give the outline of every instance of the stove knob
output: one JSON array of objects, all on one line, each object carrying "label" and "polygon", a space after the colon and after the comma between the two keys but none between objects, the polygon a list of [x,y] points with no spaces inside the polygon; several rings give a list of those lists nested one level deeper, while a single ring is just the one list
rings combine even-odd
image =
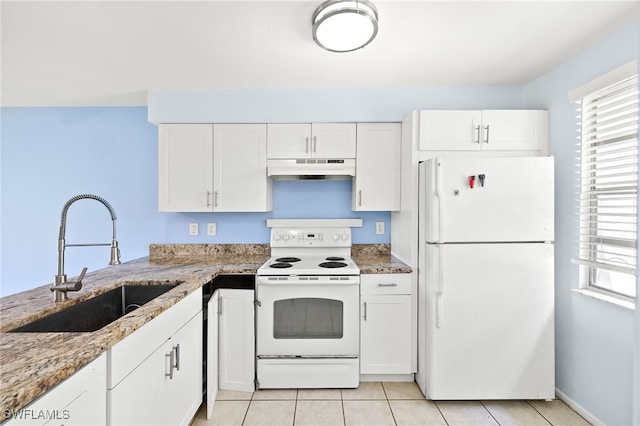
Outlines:
[{"label": "stove knob", "polygon": [[284,241],[288,241],[290,239],[290,235],[288,234],[284,234],[282,237]]},{"label": "stove knob", "polygon": [[336,241],[338,241],[340,239],[340,235],[336,233],[333,236],[333,240]]},{"label": "stove knob", "polygon": [[343,233],[345,234],[342,234],[341,239],[344,241],[348,240],[348,238],[349,238],[347,233]]},{"label": "stove knob", "polygon": [[279,241],[281,239],[281,235],[279,234],[274,234],[273,236],[273,240],[275,241]]}]

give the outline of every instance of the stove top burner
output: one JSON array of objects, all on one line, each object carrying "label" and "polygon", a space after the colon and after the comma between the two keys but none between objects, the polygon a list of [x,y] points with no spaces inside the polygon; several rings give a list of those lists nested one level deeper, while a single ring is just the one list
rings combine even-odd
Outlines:
[{"label": "stove top burner", "polygon": [[344,257],[334,256],[333,256],[326,257],[326,260],[329,261],[344,261],[345,259]]},{"label": "stove top burner", "polygon": [[285,268],[289,268],[293,266],[289,263],[281,262],[277,262],[270,265],[268,266],[271,268],[276,268],[280,269]]},{"label": "stove top burner", "polygon": [[[301,259],[297,257],[281,257],[276,259],[276,262],[292,263],[301,261]],[[333,260],[332,258],[331,260]]]},{"label": "stove top burner", "polygon": [[323,262],[319,264],[319,267],[326,268],[337,268],[346,267],[347,265],[346,263],[342,262],[332,261],[328,261],[330,262]]}]

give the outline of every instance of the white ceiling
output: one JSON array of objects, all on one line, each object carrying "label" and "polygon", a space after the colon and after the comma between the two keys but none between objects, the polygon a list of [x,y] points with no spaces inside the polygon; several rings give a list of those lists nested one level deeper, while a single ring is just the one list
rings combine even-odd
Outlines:
[{"label": "white ceiling", "polygon": [[330,53],[319,48],[311,39],[311,15],[321,1],[102,1],[3,1],[0,5],[2,23],[1,54],[2,106],[51,106],[146,105],[148,89],[249,88],[304,88],[523,85],[610,32],[639,16],[639,0],[570,1],[427,1],[373,0],[381,16],[378,37],[367,48],[351,53]]}]

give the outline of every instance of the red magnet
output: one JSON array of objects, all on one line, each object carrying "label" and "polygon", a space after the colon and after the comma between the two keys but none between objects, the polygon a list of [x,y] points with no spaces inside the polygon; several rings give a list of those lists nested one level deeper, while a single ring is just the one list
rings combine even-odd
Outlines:
[{"label": "red magnet", "polygon": [[475,176],[469,176],[468,180],[470,189],[473,189],[475,184]]}]

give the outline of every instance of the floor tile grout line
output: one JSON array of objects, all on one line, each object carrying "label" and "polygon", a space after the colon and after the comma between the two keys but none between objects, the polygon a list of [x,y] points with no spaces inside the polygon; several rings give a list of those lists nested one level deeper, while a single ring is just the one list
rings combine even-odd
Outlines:
[{"label": "floor tile grout line", "polygon": [[490,409],[486,406],[482,400],[478,400],[478,401],[482,406],[489,414],[499,426],[501,425],[497,418],[494,416]]},{"label": "floor tile grout line", "polygon": [[438,401],[432,400],[431,401],[433,402],[441,416],[447,426],[450,426],[448,421],[442,412],[441,408],[440,407],[437,402]]},{"label": "floor tile grout line", "polygon": [[526,400],[527,404],[530,406],[551,426],[553,426],[553,423],[542,413],[529,401],[531,400]]}]

